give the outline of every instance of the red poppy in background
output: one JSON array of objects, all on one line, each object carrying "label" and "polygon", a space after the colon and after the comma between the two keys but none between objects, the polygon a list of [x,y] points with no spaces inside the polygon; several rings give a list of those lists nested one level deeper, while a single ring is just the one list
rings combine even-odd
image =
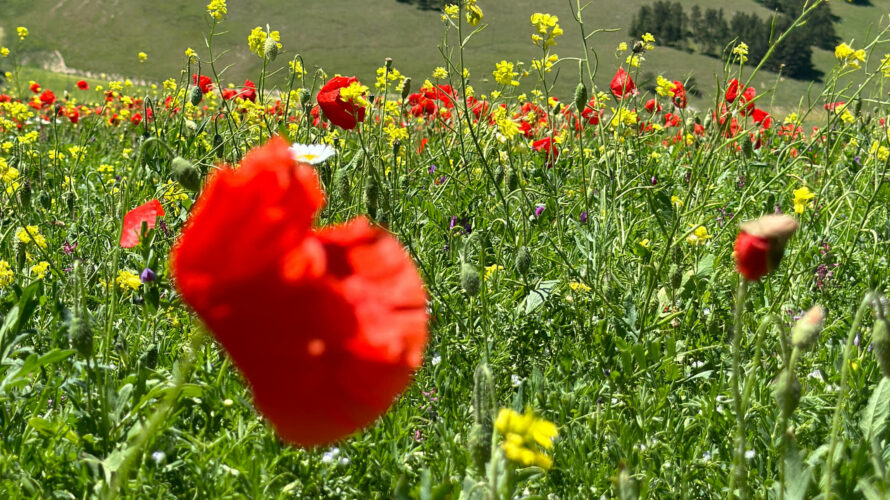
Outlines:
[{"label": "red poppy in background", "polygon": [[47,89],[42,92],[39,97],[44,107],[52,105],[56,100],[56,96],[52,91]]},{"label": "red poppy in background", "polygon": [[212,90],[213,86],[212,79],[208,76],[196,74],[192,76],[192,83],[200,88],[201,92],[204,94],[206,94]]},{"label": "red poppy in background", "polygon": [[141,227],[144,222],[149,230],[154,228],[158,217],[162,217],[166,214],[161,204],[156,198],[152,200],[129,211],[125,216],[123,222],[123,228],[120,241],[120,246],[124,248],[131,248],[138,245],[141,234]]},{"label": "red poppy in background", "polygon": [[531,147],[536,151],[545,153],[545,159],[549,161],[551,166],[554,160],[558,159],[559,152],[552,138],[548,136],[533,142]]},{"label": "red poppy in background", "polygon": [[256,87],[254,83],[250,80],[246,80],[242,89],[238,94],[238,97],[255,102],[257,97]]},{"label": "red poppy in background", "polygon": [[756,107],[752,113],[752,117],[755,123],[759,124],[764,129],[769,129],[771,125],[771,115],[767,112]]},{"label": "red poppy in background", "polygon": [[637,95],[637,90],[635,84],[630,76],[623,68],[619,67],[611,82],[610,87],[612,94],[619,100],[620,100],[630,95]]},{"label": "red poppy in background", "polygon": [[753,102],[756,96],[756,89],[753,87],[748,87],[741,95],[739,102],[742,107],[743,105],[742,114],[745,115],[754,111],[755,103]]},{"label": "red poppy in background", "polygon": [[734,252],[737,270],[749,281],[756,281],[776,269],[783,257],[788,240],[798,228],[798,223],[794,218],[787,215],[767,215],[755,220],[741,224],[739,233],[735,243]]},{"label": "red poppy in background", "polygon": [[581,116],[587,119],[588,124],[593,125],[598,125],[603,113],[602,109],[598,111],[596,110],[597,104],[595,98],[591,98],[588,103],[584,110],[582,111]]},{"label": "red poppy in background", "polygon": [[89,84],[85,80],[81,80],[76,83],[77,88],[81,90],[88,90],[89,88]]},{"label": "red poppy in background", "polygon": [[672,90],[674,93],[673,102],[676,107],[682,109],[687,106],[687,95],[686,90],[682,82],[678,81],[674,81]]},{"label": "red poppy in background", "polygon": [[735,101],[739,94],[739,83],[738,79],[733,78],[729,83],[726,91],[725,96],[726,101],[731,103]]},{"label": "red poppy in background", "polygon": [[410,383],[414,370],[420,365],[427,336],[426,292],[414,264],[395,237],[361,217],[343,225],[312,229],[312,223],[325,202],[318,179],[311,165],[296,162],[285,141],[277,137],[246,155],[239,169],[220,168],[209,179],[171,253],[171,268],[183,300],[197,312],[249,382],[257,407],[286,442],[310,447],[335,441],[374,421],[391,405],[394,397]]},{"label": "red poppy in background", "polygon": [[41,92],[41,88],[39,84],[35,82],[31,84],[29,88],[33,93],[38,94]]},{"label": "red poppy in background", "polygon": [[343,100],[340,94],[340,89],[349,87],[354,82],[358,81],[356,77],[345,77],[339,76],[331,79],[321,88],[317,96],[317,101],[326,118],[334,124],[344,129],[349,130],[354,128],[358,122],[363,122],[365,117],[365,108],[353,102],[348,102]]},{"label": "red poppy in background", "polygon": [[653,97],[646,102],[644,106],[646,110],[650,113],[654,114],[654,113],[662,111],[662,107]]}]

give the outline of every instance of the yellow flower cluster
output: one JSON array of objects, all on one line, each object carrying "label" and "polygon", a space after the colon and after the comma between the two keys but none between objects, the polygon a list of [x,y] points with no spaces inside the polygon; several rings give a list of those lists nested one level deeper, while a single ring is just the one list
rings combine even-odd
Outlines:
[{"label": "yellow flower cluster", "polygon": [[[870,148],[869,153],[876,156],[877,160],[881,162],[886,162],[890,156],[890,150],[886,147],[879,144],[878,141],[875,141]],[[888,136],[890,136],[890,132],[888,132]]]},{"label": "yellow flower cluster", "polygon": [[587,285],[583,283],[573,281],[568,284],[569,287],[572,291],[580,293],[581,292],[590,292],[591,288]]},{"label": "yellow flower cluster", "polygon": [[618,110],[611,108],[614,114],[610,124],[611,128],[616,128],[620,125],[631,126],[637,124],[637,114],[635,111],[622,108]]},{"label": "yellow flower cluster", "polygon": [[6,159],[0,157],[0,180],[5,184],[10,184],[14,181],[19,177],[19,172],[16,168],[8,166]]},{"label": "yellow flower cluster", "polygon": [[674,92],[675,84],[660,75],[657,77],[656,90],[657,94],[660,96],[673,98],[675,94]]},{"label": "yellow flower cluster", "polygon": [[536,417],[528,410],[524,415],[507,408],[501,408],[495,422],[495,429],[506,439],[500,444],[506,459],[524,466],[536,466],[549,470],[552,466],[552,458],[542,450],[552,450],[554,438],[558,436],[558,428],[550,421]]},{"label": "yellow flower cluster", "polygon": [[483,17],[483,13],[481,8],[477,4],[477,0],[466,0],[465,6],[466,16],[467,22],[472,26],[477,26]]},{"label": "yellow flower cluster", "polygon": [[8,262],[4,260],[0,260],[0,288],[2,288],[11,284],[12,284],[14,277],[14,273],[11,268]]},{"label": "yellow flower cluster", "polygon": [[732,54],[737,57],[739,61],[743,62],[743,63],[748,61],[749,48],[746,43],[741,42],[732,49]]},{"label": "yellow flower cluster", "polygon": [[21,41],[25,40],[29,35],[29,30],[25,27],[21,27],[21,26],[16,28],[17,34],[20,40]]},{"label": "yellow flower cluster", "polygon": [[36,245],[41,248],[47,248],[47,243],[45,237],[40,232],[38,226],[29,225],[23,228],[22,227],[18,228],[15,236],[17,240],[24,244],[29,244],[33,242]]},{"label": "yellow flower cluster", "polygon": [[687,243],[694,245],[703,245],[713,236],[708,233],[706,226],[699,225],[694,228],[693,232],[689,234],[686,238]]},{"label": "yellow flower cluster", "polygon": [[206,8],[209,15],[213,18],[217,20],[221,19],[227,12],[226,0],[211,0]]},{"label": "yellow flower cluster", "polygon": [[384,129],[388,139],[389,145],[392,146],[395,141],[408,141],[409,135],[407,129],[403,127],[398,127],[390,123]]},{"label": "yellow flower cluster", "polygon": [[454,4],[449,4],[444,7],[444,12],[442,16],[442,22],[448,21],[448,19],[457,19],[459,12],[459,6]]},{"label": "yellow flower cluster", "polygon": [[0,47],[0,57],[6,58],[10,54],[10,50],[6,47]]},{"label": "yellow flower cluster", "polygon": [[865,63],[865,58],[866,54],[863,49],[855,50],[845,43],[842,43],[835,48],[835,56],[838,61],[843,64],[842,69],[860,69],[860,63]]},{"label": "yellow flower cluster", "polygon": [[146,53],[142,51],[140,51],[137,55],[137,57],[140,63],[144,63],[146,61],[148,57]]},{"label": "yellow flower cluster", "polygon": [[348,87],[340,88],[340,96],[343,101],[348,102],[352,102],[357,105],[364,107],[370,106],[370,102],[364,97],[368,91],[368,87],[363,85],[356,81],[353,81]]},{"label": "yellow flower cluster", "polygon": [[492,73],[496,82],[502,85],[518,86],[519,82],[514,78],[519,75],[514,70],[514,64],[505,60],[504,60],[496,64],[495,72]]},{"label": "yellow flower cluster", "polygon": [[42,280],[45,276],[49,266],[49,263],[45,261],[41,261],[37,264],[31,266],[30,270],[33,278],[37,280]]},{"label": "yellow flower cluster", "polygon": [[881,70],[884,77],[886,78],[890,78],[890,54],[885,54],[881,61],[881,65],[879,69]]},{"label": "yellow flower cluster", "polygon": [[809,203],[816,196],[806,186],[793,190],[793,209],[795,213],[802,214]]},{"label": "yellow flower cluster", "polygon": [[130,271],[126,270],[120,270],[116,279],[117,286],[123,290],[125,290],[128,288],[132,290],[137,290],[141,285],[141,281],[138,275]]},{"label": "yellow flower cluster", "polygon": [[509,140],[516,136],[520,131],[518,124],[508,116],[505,108],[499,106],[496,107],[492,117],[497,125],[499,133],[503,136],[504,139]]},{"label": "yellow flower cluster", "polygon": [[406,77],[401,74],[399,70],[393,67],[388,70],[383,66],[376,69],[376,78],[375,87],[379,90],[383,90],[387,88],[400,88]]},{"label": "yellow flower cluster", "polygon": [[556,44],[555,39],[564,33],[558,23],[558,17],[550,14],[538,13],[534,13],[531,17],[531,22],[538,32],[532,35],[532,40],[534,44],[540,47],[545,48]]},{"label": "yellow flower cluster", "polygon": [[436,67],[432,74],[432,78],[440,80],[445,79],[448,77],[448,73],[446,69],[443,67]]},{"label": "yellow flower cluster", "polygon": [[532,60],[532,69],[539,70],[543,69],[547,73],[551,72],[553,66],[559,59],[558,55],[552,54],[545,58]]},{"label": "yellow flower cluster", "polygon": [[282,48],[282,44],[280,43],[280,33],[277,31],[272,31],[267,34],[265,30],[261,27],[255,27],[248,36],[248,43],[250,50],[261,58],[263,58],[266,39],[270,38],[276,42],[278,50]]}]

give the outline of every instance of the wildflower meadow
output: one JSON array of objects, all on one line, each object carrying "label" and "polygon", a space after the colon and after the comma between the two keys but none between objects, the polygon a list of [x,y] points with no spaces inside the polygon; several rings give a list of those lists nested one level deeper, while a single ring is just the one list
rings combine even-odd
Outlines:
[{"label": "wildflower meadow", "polygon": [[[159,83],[83,78],[68,89],[29,79],[22,57],[34,35],[26,25],[7,31],[0,50],[0,420],[0,498],[307,498],[459,500],[689,498],[890,499],[890,92],[890,16],[862,38],[841,41],[819,88],[775,114],[770,102],[782,80],[765,89],[751,84],[789,40],[826,1],[809,0],[753,54],[740,37],[722,48],[722,73],[696,77],[714,99],[693,99],[693,84],[678,71],[643,81],[646,65],[664,50],[654,34],[630,35],[608,54],[590,49],[589,41],[609,30],[585,1],[569,0],[572,17],[530,11],[514,37],[537,52],[532,61],[494,60],[482,68],[465,58],[489,20],[485,0],[458,0],[441,8],[441,57],[430,74],[402,74],[400,62],[381,54],[375,80],[330,73],[285,43],[273,19],[257,19],[250,33],[228,29],[235,2],[211,0],[203,12],[205,45],[173,54],[133,53],[137,64],[178,57],[182,70]],[[262,69],[245,81],[230,81],[221,38],[242,43]],[[560,57],[563,47],[574,47],[581,57]]]}]

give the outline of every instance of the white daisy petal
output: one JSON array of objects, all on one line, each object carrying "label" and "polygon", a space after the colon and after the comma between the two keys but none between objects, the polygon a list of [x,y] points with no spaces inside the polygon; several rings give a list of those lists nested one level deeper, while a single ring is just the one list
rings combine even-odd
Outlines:
[{"label": "white daisy petal", "polygon": [[296,161],[303,162],[315,165],[321,163],[330,157],[336,154],[336,150],[331,146],[324,144],[304,144],[294,143],[289,147]]}]

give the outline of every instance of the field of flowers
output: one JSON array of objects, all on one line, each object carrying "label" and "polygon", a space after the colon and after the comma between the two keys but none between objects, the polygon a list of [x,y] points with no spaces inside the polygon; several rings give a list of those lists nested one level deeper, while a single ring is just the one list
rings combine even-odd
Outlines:
[{"label": "field of flowers", "polygon": [[[268,25],[243,34],[264,71],[244,83],[228,83],[213,40],[226,34],[227,2],[212,0],[207,6],[206,47],[185,50],[182,73],[151,87],[82,80],[69,92],[24,79],[17,57],[31,34],[23,25],[0,54],[5,80],[0,93],[0,489],[3,498],[264,498],[533,499],[616,498],[887,498],[890,494],[890,274],[890,56],[875,51],[890,26],[871,40],[841,43],[820,100],[782,117],[769,113],[770,92],[755,91],[744,40],[727,47],[725,71],[715,82],[718,98],[705,109],[691,109],[683,81],[660,75],[652,95],[635,85],[647,58],[658,58],[658,41],[648,34],[617,46],[614,57],[585,50],[597,28],[578,1],[574,20],[533,12],[524,37],[541,51],[534,61],[492,61],[485,86],[462,57],[485,24],[484,1],[464,0],[443,10],[442,64],[430,75],[402,75],[398,61],[382,60],[376,82],[304,70],[309,65]],[[557,74],[578,79],[575,95],[550,95]],[[552,50],[568,43],[585,47],[582,59],[560,59]],[[615,74],[608,89],[593,85],[597,71]],[[560,24],[577,23],[582,37],[568,41]]]}]

